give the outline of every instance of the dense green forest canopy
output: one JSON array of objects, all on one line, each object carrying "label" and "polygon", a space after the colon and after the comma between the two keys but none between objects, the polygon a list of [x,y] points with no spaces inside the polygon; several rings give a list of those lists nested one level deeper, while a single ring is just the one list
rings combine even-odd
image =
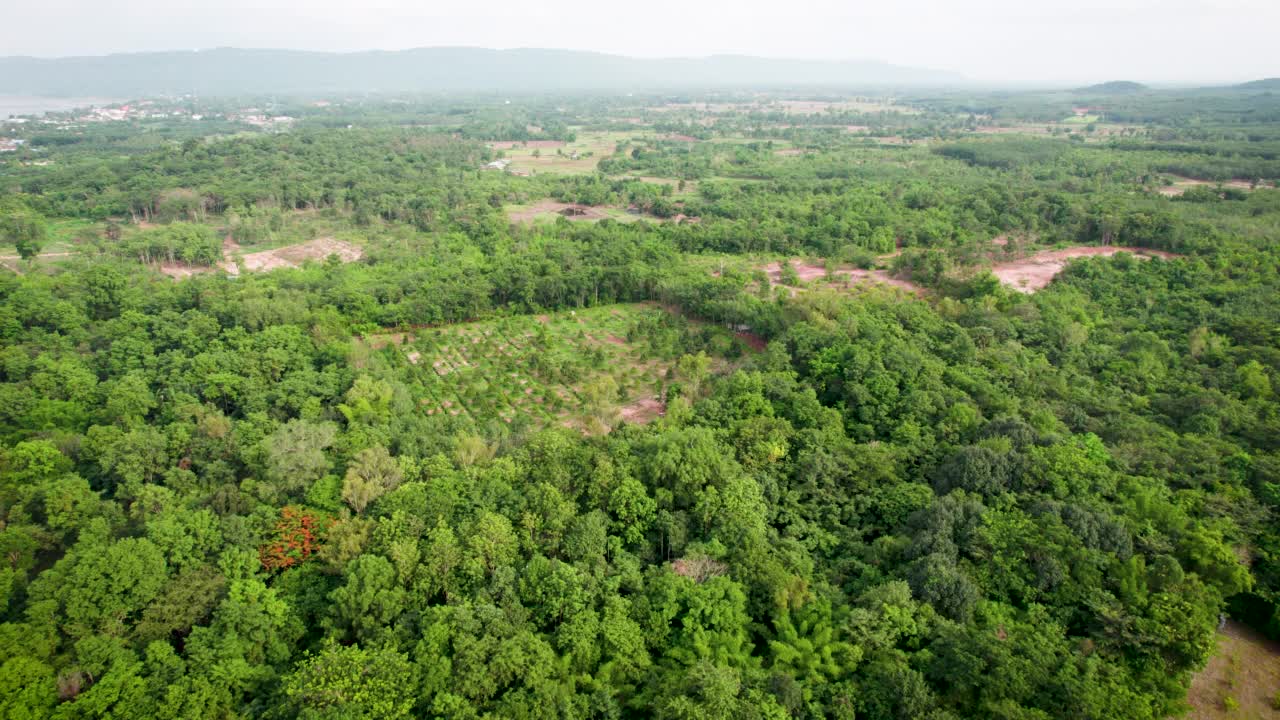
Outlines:
[{"label": "dense green forest canopy", "polygon": [[[257,100],[183,101],[186,112],[221,118],[78,123],[72,114],[6,128],[27,143],[0,158],[0,664],[0,717],[527,718],[1165,718],[1183,711],[1188,681],[1210,658],[1219,621],[1228,616],[1280,638],[1280,189],[1280,129],[1273,97],[1232,90],[1122,95],[1107,113],[1135,120],[1072,122],[1071,98],[1035,93],[902,97],[825,94],[596,97],[283,100],[266,111],[296,118],[288,128],[259,130],[226,115]],[[1036,294],[1004,286],[991,270],[1045,248],[1105,244],[1167,252],[1074,261]],[[880,274],[917,289],[804,281],[789,257]],[[543,201],[615,214],[523,222],[514,211]],[[628,421],[629,392],[662,408],[650,423]],[[303,258],[300,246],[336,249]]]}]

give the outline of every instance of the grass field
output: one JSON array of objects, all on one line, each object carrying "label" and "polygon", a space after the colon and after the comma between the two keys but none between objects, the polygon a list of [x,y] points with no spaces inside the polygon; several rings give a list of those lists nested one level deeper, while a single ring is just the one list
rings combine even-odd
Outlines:
[{"label": "grass field", "polygon": [[542,425],[558,424],[593,433],[606,431],[621,418],[644,423],[662,415],[669,374],[682,352],[681,332],[695,333],[721,358],[712,361],[713,373],[730,367],[726,356],[740,356],[747,347],[724,328],[686,323],[662,309],[648,304],[622,304],[544,315],[527,315],[444,327],[365,335],[362,341],[371,348],[401,353],[409,366],[424,413],[468,416],[480,424],[495,419],[510,423],[520,415]]},{"label": "grass field", "polygon": [[[542,200],[530,203],[507,205],[504,209],[511,221],[515,223],[553,223],[563,216],[560,211],[568,207],[583,207],[551,200]],[[578,222],[588,222],[609,219],[621,222],[632,222],[642,219],[644,216],[627,212],[622,208],[603,206],[586,207],[588,214],[581,216],[571,216],[566,219]]]},{"label": "grass field", "polygon": [[[509,169],[514,172],[537,174],[542,173],[578,174],[594,172],[599,160],[614,153],[617,143],[638,136],[633,132],[579,131],[574,141],[557,148],[517,146],[501,150],[511,162]],[[574,159],[575,152],[579,157]]]}]

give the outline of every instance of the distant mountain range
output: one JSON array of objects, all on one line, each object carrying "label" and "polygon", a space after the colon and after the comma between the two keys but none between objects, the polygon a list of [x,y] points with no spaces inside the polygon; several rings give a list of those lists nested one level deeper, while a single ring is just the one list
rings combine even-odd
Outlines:
[{"label": "distant mountain range", "polygon": [[284,50],[224,49],[189,52],[163,52],[49,59],[22,57],[0,58],[0,94],[142,96],[194,93],[208,95],[469,91],[486,92],[605,90],[800,86],[855,87],[878,86],[941,86],[963,81],[959,74],[869,61],[825,61],[774,59],[729,54],[698,58],[643,59],[581,51],[530,49],[506,50],[438,47],[408,50],[335,53]]},{"label": "distant mountain range", "polygon": [[1280,78],[1266,78],[1243,83],[1233,87],[1246,90],[1275,90],[1280,91]]}]

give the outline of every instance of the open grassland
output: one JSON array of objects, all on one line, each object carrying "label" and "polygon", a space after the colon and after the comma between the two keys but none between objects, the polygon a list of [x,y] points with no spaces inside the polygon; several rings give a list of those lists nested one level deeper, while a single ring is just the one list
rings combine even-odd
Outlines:
[{"label": "open grassland", "polygon": [[565,174],[580,174],[594,172],[600,159],[613,155],[618,142],[633,138],[635,133],[619,132],[585,131],[578,133],[574,141],[566,143],[558,141],[531,141],[527,143],[502,142],[489,144],[496,150],[500,150],[510,162],[509,171],[520,174],[556,173]]},{"label": "open grassland", "polygon": [[615,207],[587,206],[545,199],[537,202],[505,206],[505,210],[512,223],[552,223],[562,217],[574,221],[598,221],[606,218],[622,222],[631,222],[642,219],[641,215]]}]

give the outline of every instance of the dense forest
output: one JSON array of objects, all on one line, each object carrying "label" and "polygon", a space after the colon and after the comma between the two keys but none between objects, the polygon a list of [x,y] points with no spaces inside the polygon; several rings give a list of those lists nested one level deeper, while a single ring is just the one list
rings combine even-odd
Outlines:
[{"label": "dense forest", "polygon": [[[808,100],[810,115],[726,93],[697,108],[686,97],[490,99],[290,106],[294,127],[254,132],[223,119],[199,133],[177,121],[14,127],[29,142],[0,160],[0,714],[1,718],[572,718],[1161,719],[1183,713],[1189,679],[1211,658],[1217,627],[1228,617],[1280,639],[1280,189],[1280,132],[1271,95],[1233,91],[1119,95],[1113,121],[1043,123],[1067,98],[1033,95]],[[1073,260],[1045,289],[1025,293],[992,275],[996,262],[1066,245],[1137,247],[1166,254]],[[498,413],[516,380],[490,376],[484,392],[460,391],[462,371],[483,361],[453,331],[564,395],[541,397],[555,412]],[[918,290],[799,281],[791,257],[881,273]],[[617,412],[631,378],[608,358],[640,358],[663,413],[644,424]],[[248,256],[322,241],[351,250],[254,270]],[[512,214],[539,202],[616,211],[616,217],[519,221]],[[1251,103],[1259,109],[1247,126],[1222,118]],[[562,422],[588,406],[596,425]],[[1017,132],[982,132],[1018,116]]]}]

